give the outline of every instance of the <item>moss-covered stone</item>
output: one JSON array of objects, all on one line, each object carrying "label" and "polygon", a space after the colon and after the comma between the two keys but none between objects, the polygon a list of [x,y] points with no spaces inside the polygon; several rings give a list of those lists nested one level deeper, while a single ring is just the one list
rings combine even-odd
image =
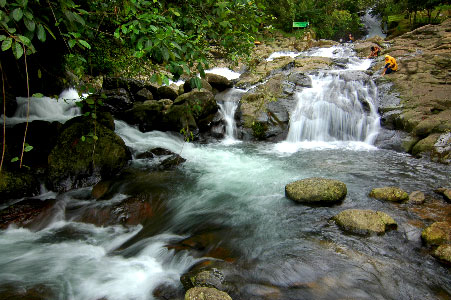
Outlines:
[{"label": "moss-covered stone", "polygon": [[308,178],[306,179],[300,180],[286,185],[285,190],[285,195],[290,199],[302,203],[336,203],[342,201],[346,196],[347,192],[347,188],[345,184],[337,180],[322,178]]},{"label": "moss-covered stone", "polygon": [[432,255],[440,261],[448,265],[451,265],[451,245],[449,244],[445,244],[447,245],[442,245],[437,248],[432,254]]},{"label": "moss-covered stone", "polygon": [[232,300],[232,298],[226,293],[218,290],[214,288],[202,287],[196,287],[188,290],[185,295],[185,300]]},{"label": "moss-covered stone", "polygon": [[344,230],[352,233],[361,234],[383,234],[388,230],[397,228],[397,223],[387,214],[383,212],[377,211],[368,210],[352,209],[341,211],[338,215],[332,217],[338,226]]},{"label": "moss-covered stone", "polygon": [[370,192],[369,196],[376,199],[394,202],[403,202],[408,200],[409,199],[409,195],[403,190],[397,187],[384,187],[380,188],[375,188]]},{"label": "moss-covered stone", "polygon": [[28,173],[25,171],[14,171],[10,172],[3,170],[0,173],[0,203],[5,202],[10,199],[16,199],[29,196],[32,196],[39,193],[39,183],[32,173]]},{"label": "moss-covered stone", "polygon": [[[106,178],[113,176],[125,166],[131,156],[123,140],[111,130],[101,124],[94,126],[90,119],[80,117],[77,122],[73,122],[67,127],[63,131],[58,138],[56,145],[52,150],[48,158],[49,165],[47,179],[47,183],[52,190],[63,191],[78,187],[95,184],[101,177]],[[93,138],[88,136],[94,132],[97,138],[97,142]],[[85,136],[85,141],[81,138]]]},{"label": "moss-covered stone", "polygon": [[451,224],[448,222],[435,222],[428,227],[423,230],[421,235],[422,239],[426,245],[431,246],[436,246],[441,245],[447,243],[451,243]]}]

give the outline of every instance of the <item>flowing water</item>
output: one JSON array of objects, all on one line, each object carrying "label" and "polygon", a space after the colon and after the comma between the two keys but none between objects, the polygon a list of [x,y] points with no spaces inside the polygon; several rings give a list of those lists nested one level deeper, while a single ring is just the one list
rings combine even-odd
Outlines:
[{"label": "flowing water", "polygon": [[[116,131],[136,155],[155,147],[163,147],[181,155],[187,160],[179,169],[159,174],[167,179],[162,181],[145,172],[132,182],[120,182],[123,186],[110,200],[96,201],[90,197],[91,187],[60,194],[48,192],[37,199],[57,198],[56,204],[45,227],[38,231],[12,227],[0,232],[0,291],[13,287],[20,290],[40,286],[49,291],[49,299],[111,300],[120,299],[154,299],[152,291],[162,283],[181,287],[179,277],[200,259],[190,250],[175,251],[166,247],[193,235],[207,233],[214,236],[214,247],[225,249],[237,271],[230,279],[240,299],[447,299],[451,294],[451,277],[448,269],[431,257],[421,244],[421,219],[408,204],[393,204],[369,198],[368,193],[374,187],[395,185],[409,191],[420,190],[432,195],[435,188],[449,184],[450,167],[412,158],[405,154],[378,149],[372,145],[372,137],[377,131],[374,86],[365,87],[359,82],[342,82],[342,73],[312,75],[313,87],[297,94],[299,119],[291,121],[303,123],[303,129],[290,127],[290,136],[285,142],[276,144],[251,142],[198,144],[186,143],[177,135],[155,131],[143,133],[121,121],[116,121]],[[165,191],[165,213],[158,216],[157,221],[135,226],[97,226],[76,222],[77,214],[89,207],[112,205],[128,197],[148,191],[153,187]],[[328,207],[315,207],[297,204],[284,196],[285,184],[313,176],[340,180],[347,184],[348,195],[342,204]],[[344,233],[329,219],[342,210],[351,208],[381,210],[392,216],[398,224],[398,229],[381,236],[357,236]],[[336,114],[328,116],[327,120],[314,118],[316,106],[341,110],[341,127],[333,125],[325,134],[315,123],[336,124]],[[357,99],[363,95],[369,104],[366,111]],[[364,115],[359,117],[355,111],[345,110],[348,104]],[[311,115],[303,115],[300,106],[311,110]],[[133,161],[140,166],[151,162]],[[330,87],[331,92],[320,91],[325,87]],[[312,99],[311,107],[303,102]],[[325,96],[334,92],[334,97]]]}]

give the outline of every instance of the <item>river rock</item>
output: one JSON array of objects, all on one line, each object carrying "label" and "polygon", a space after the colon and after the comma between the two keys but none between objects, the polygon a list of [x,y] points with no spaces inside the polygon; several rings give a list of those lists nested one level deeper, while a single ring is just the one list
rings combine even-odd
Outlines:
[{"label": "river rock", "polygon": [[443,196],[444,200],[448,202],[451,202],[451,189],[447,188],[439,188],[435,190],[435,192]]},{"label": "river rock", "polygon": [[154,98],[154,97],[151,91],[150,91],[146,88],[141,88],[135,95],[135,100],[138,101],[143,102],[149,100],[153,100]]},{"label": "river rock", "polygon": [[451,245],[449,244],[445,244],[447,245],[440,245],[432,254],[435,258],[444,263],[448,265],[451,265]]},{"label": "river rock", "polygon": [[285,190],[285,194],[288,198],[297,202],[314,204],[318,203],[327,204],[341,202],[346,196],[347,192],[347,188],[345,184],[337,180],[322,178],[306,178],[308,179],[299,180],[286,185]]},{"label": "river rock", "polygon": [[436,246],[444,244],[448,244],[451,243],[451,223],[446,221],[442,222],[436,222],[432,224],[423,230],[421,236],[424,243],[429,246]]},{"label": "river rock", "polygon": [[168,86],[162,86],[158,88],[158,95],[159,99],[166,99],[175,100],[178,96],[178,86],[174,85]]},{"label": "river rock", "polygon": [[381,188],[376,188],[372,189],[369,195],[370,197],[375,198],[379,200],[382,200],[394,202],[403,202],[408,200],[409,196],[406,192],[401,189],[397,187],[383,187]]},{"label": "river rock", "polygon": [[425,196],[423,192],[419,191],[413,191],[409,196],[409,203],[416,204],[420,204],[424,203],[425,199]]},{"label": "river rock", "polygon": [[186,292],[185,296],[185,300],[232,300],[232,298],[226,293],[218,290],[214,288],[204,287],[194,287],[196,288],[192,288]]},{"label": "river rock", "polygon": [[[191,80],[190,78],[189,80],[185,81],[183,85],[183,89],[184,93],[186,93],[190,92],[194,89],[197,89],[197,87],[192,85]],[[206,79],[202,78],[201,79],[201,84],[202,84],[201,88],[205,88],[207,90],[211,92],[213,92],[213,88],[212,87]]]},{"label": "river rock", "polygon": [[217,74],[211,73],[206,73],[206,77],[205,78],[212,88],[216,89],[220,92],[224,90],[233,86],[232,82],[227,78],[223,76]]},{"label": "river rock", "polygon": [[[129,109],[133,107],[133,101],[128,91],[123,88],[112,90],[104,90],[103,92],[106,97],[103,101],[103,105],[98,107],[99,110],[104,111],[110,112],[111,114],[115,115],[125,110]],[[89,96],[92,97],[97,97],[95,96]]]},{"label": "river rock", "polygon": [[140,90],[144,88],[145,88],[153,93],[157,90],[151,85],[145,85],[143,81],[138,80],[129,78],[115,77],[111,77],[107,76],[103,78],[102,88],[103,90],[107,90],[124,89],[131,95],[135,94]]},{"label": "river rock", "polygon": [[177,286],[175,284],[163,283],[155,288],[153,292],[153,295],[156,299],[161,300],[183,300],[186,292],[185,291],[181,285]]},{"label": "river rock", "polygon": [[[98,123],[95,127],[90,118],[82,117],[78,117],[68,124],[57,139],[56,145],[52,150],[48,158],[49,167],[47,177],[47,184],[50,189],[57,191],[65,191],[75,188],[87,186],[95,184],[102,178],[107,178],[116,175],[127,163],[131,156],[129,151],[124,142],[115,132],[103,125]],[[95,143],[88,135],[94,131],[94,127],[98,139]],[[82,136],[87,136],[83,142]]]},{"label": "river rock", "polygon": [[378,211],[355,209],[349,209],[341,212],[337,215],[333,217],[338,226],[345,230],[353,233],[362,234],[382,234],[389,230],[397,228],[397,223],[387,214],[383,212]]},{"label": "river rock", "polygon": [[33,196],[39,194],[40,184],[39,182],[33,173],[27,170],[23,170],[11,171],[2,170],[0,173],[0,204],[10,199],[19,199],[23,197]]},{"label": "river rock", "polygon": [[163,117],[164,105],[160,102],[156,100],[148,100],[144,102],[134,103],[132,108],[128,110],[122,112],[118,117],[126,122],[131,125],[138,125],[139,131],[145,132],[155,130],[160,130],[164,129],[161,126]]},{"label": "river rock", "polygon": [[31,226],[34,221],[39,220],[41,216],[47,215],[48,211],[54,206],[55,200],[48,200],[42,201],[38,199],[27,199],[11,205],[4,209],[0,211],[0,229],[6,229],[9,225],[14,224],[17,226]]}]

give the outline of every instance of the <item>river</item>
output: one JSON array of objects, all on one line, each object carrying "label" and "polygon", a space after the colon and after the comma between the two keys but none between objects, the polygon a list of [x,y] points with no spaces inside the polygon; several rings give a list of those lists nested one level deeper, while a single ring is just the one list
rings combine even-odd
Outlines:
[{"label": "river", "polygon": [[[131,165],[142,170],[142,175],[132,181],[117,181],[117,192],[110,200],[96,201],[90,196],[91,187],[60,194],[44,190],[37,199],[55,198],[57,202],[45,227],[38,231],[14,227],[0,231],[0,291],[13,287],[17,290],[42,287],[49,293],[48,299],[95,300],[154,299],[153,292],[161,283],[181,288],[180,276],[201,259],[191,250],[176,251],[167,247],[192,236],[212,234],[211,248],[224,249],[235,272],[229,279],[236,290],[235,299],[445,299],[451,295],[451,277],[448,270],[425,251],[420,238],[422,227],[416,224],[427,221],[414,211],[411,204],[392,204],[367,197],[373,187],[398,186],[409,192],[420,190],[434,197],[433,189],[449,184],[450,167],[413,158],[409,155],[375,147],[372,135],[377,134],[378,127],[372,125],[377,119],[377,100],[373,99],[375,105],[361,122],[352,114],[342,114],[352,128],[357,122],[366,129],[354,135],[325,135],[318,137],[318,128],[310,126],[307,134],[294,134],[290,126],[291,137],[281,143],[238,141],[234,139],[234,125],[229,122],[227,139],[207,144],[186,143],[177,135],[156,131],[143,133],[121,121],[115,121],[117,132],[136,155],[154,147],[163,147],[181,155],[187,161],[176,170],[160,172],[155,176],[145,171],[149,161],[134,159]],[[97,226],[74,221],[79,213],[90,207],[114,204],[127,197],[153,191],[165,193],[165,210],[155,221],[135,226]],[[344,181],[349,193],[342,204],[325,207],[314,207],[295,203],[284,196],[285,184],[308,177],[325,177]],[[380,210],[392,216],[398,224],[398,229],[381,236],[361,236],[346,234],[330,218],[342,210],[351,208]],[[314,81],[323,78],[332,82],[339,74],[312,75]],[[297,108],[302,107],[303,96],[299,94]],[[314,82],[311,92],[321,87]],[[331,50],[317,49],[318,53]]]}]

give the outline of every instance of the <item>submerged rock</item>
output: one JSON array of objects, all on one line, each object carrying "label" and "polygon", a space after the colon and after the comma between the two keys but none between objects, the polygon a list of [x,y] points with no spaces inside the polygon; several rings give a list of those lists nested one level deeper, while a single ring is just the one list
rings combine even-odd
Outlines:
[{"label": "submerged rock", "polygon": [[375,198],[379,200],[382,200],[394,202],[403,202],[408,200],[409,199],[409,195],[403,190],[397,187],[383,187],[381,188],[376,188],[372,189],[369,195],[370,197]]},{"label": "submerged rock", "polygon": [[379,211],[366,210],[354,209],[349,209],[341,212],[337,215],[333,217],[333,219],[339,227],[346,231],[358,234],[382,234],[389,230],[397,228],[397,223],[387,214],[383,212]]},{"label": "submerged rock", "polygon": [[423,192],[419,191],[413,191],[409,196],[409,203],[417,204],[421,204],[424,203],[425,199],[425,196]]},{"label": "submerged rock", "polygon": [[447,188],[439,188],[435,190],[435,192],[443,196],[444,200],[448,202],[451,202],[451,189]]},{"label": "submerged rock", "polygon": [[6,229],[9,225],[14,224],[18,226],[26,226],[28,227],[33,225],[34,221],[39,221],[41,218],[41,216],[46,216],[46,214],[53,206],[56,200],[48,200],[42,201],[38,199],[27,199],[14,204],[0,211],[0,229]]},{"label": "submerged rock", "polygon": [[285,194],[288,198],[297,202],[314,204],[319,203],[336,203],[342,201],[346,196],[347,192],[347,188],[345,184],[337,180],[322,178],[308,178],[306,179],[300,180],[286,185],[285,190]]},{"label": "submerged rock", "polygon": [[10,199],[18,199],[23,197],[37,195],[39,192],[39,183],[38,181],[31,172],[17,171],[10,172],[3,170],[0,174],[0,203],[4,202]]},{"label": "submerged rock", "polygon": [[202,287],[194,287],[196,288],[192,288],[186,292],[185,296],[185,300],[232,300],[232,298],[226,293],[218,290],[214,288]]}]

